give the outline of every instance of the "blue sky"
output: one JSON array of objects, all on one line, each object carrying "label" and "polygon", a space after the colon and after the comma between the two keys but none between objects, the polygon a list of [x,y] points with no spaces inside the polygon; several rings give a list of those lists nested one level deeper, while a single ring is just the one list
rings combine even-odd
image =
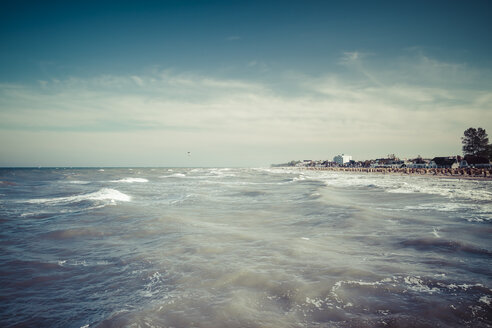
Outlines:
[{"label": "blue sky", "polygon": [[404,157],[460,154],[460,137],[466,128],[480,126],[492,132],[492,62],[490,37],[492,4],[488,1],[179,1],[45,1],[3,1],[0,15],[0,166],[262,166],[294,159],[329,159],[339,153],[347,153],[358,159],[381,157],[391,153]]}]

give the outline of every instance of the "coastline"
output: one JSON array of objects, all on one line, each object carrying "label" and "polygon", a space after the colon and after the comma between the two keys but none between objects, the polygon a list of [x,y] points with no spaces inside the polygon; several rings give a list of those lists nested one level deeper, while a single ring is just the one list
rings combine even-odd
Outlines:
[{"label": "coastline", "polygon": [[[313,170],[343,172],[367,173],[386,174],[409,175],[427,177],[457,179],[469,180],[492,181],[492,169],[472,168],[364,168],[342,167],[294,167],[296,168],[308,170]],[[283,168],[289,168],[288,166]]]}]

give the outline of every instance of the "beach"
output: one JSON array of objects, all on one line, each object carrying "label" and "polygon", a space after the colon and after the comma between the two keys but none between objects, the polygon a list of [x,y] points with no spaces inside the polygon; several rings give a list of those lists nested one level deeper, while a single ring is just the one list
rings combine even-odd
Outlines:
[{"label": "beach", "polygon": [[302,169],[327,171],[342,172],[367,173],[393,174],[427,176],[463,179],[477,179],[492,180],[492,169],[478,168],[384,168],[386,167],[377,168],[341,167],[302,167]]}]

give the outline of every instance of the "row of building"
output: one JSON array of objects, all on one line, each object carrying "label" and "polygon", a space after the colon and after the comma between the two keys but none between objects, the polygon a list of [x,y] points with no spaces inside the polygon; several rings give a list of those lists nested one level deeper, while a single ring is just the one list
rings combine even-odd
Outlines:
[{"label": "row of building", "polygon": [[375,168],[468,168],[472,167],[477,168],[492,168],[488,158],[470,155],[462,156],[435,157],[431,159],[425,159],[419,156],[413,159],[404,159],[402,160],[390,154],[387,158],[381,158],[372,160],[354,161],[350,155],[341,154],[334,157],[332,161],[322,160],[312,161],[314,160],[294,161],[290,162],[288,166],[305,167],[352,167]]}]

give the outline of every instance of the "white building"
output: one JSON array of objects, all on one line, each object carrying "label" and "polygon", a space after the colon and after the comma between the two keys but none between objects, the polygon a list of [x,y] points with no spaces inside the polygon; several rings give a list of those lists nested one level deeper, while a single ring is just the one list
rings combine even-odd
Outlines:
[{"label": "white building", "polygon": [[343,154],[342,155],[338,155],[333,158],[333,161],[340,165],[346,164],[347,163],[352,160],[352,156]]}]

